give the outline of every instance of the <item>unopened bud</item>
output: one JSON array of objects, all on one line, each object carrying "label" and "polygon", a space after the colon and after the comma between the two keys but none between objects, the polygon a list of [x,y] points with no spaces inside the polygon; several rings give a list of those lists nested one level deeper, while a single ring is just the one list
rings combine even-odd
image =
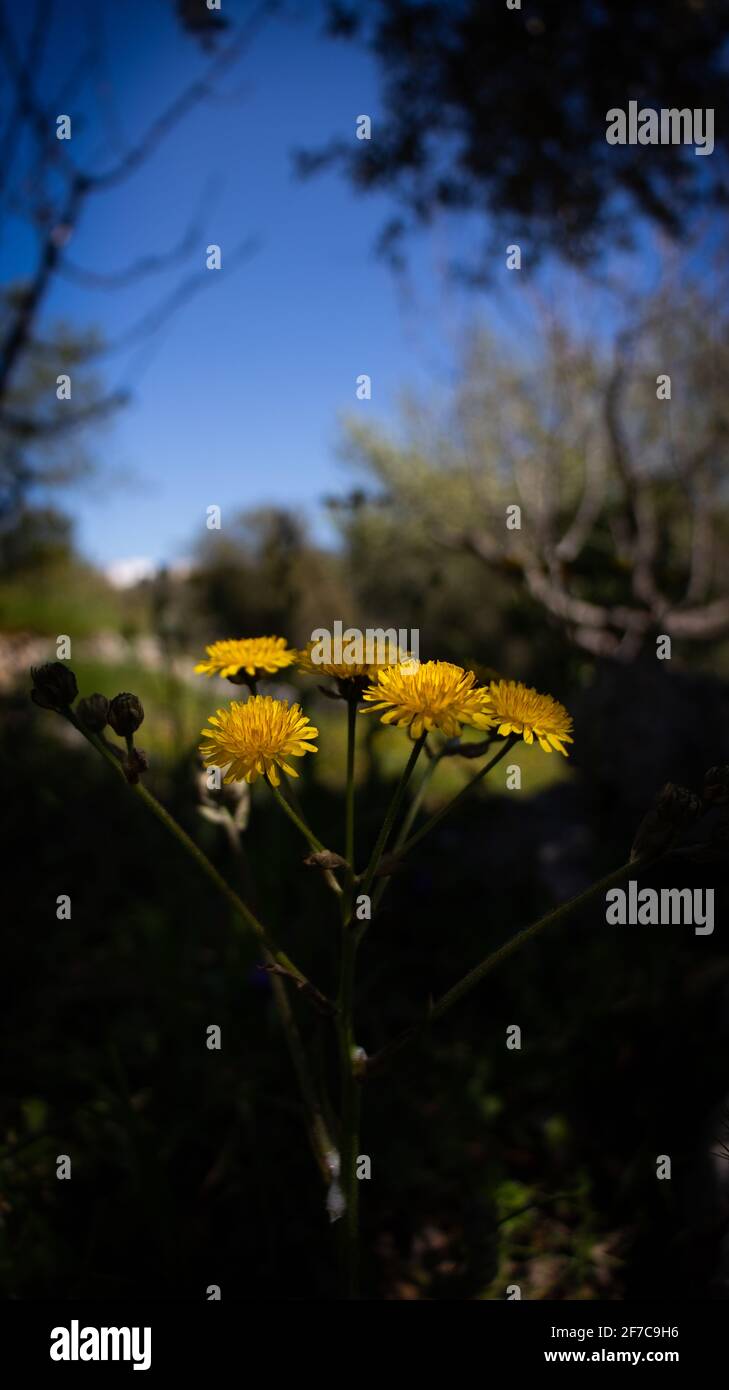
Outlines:
[{"label": "unopened bud", "polygon": [[705,801],[715,805],[725,805],[729,800],[729,764],[714,767],[707,771],[704,778],[703,795]]},{"label": "unopened bud", "polygon": [[76,712],[85,728],[91,732],[101,732],[105,727],[108,721],[109,711],[109,700],[102,694],[96,693],[80,700],[76,708]]},{"label": "unopened bud", "polygon": [[656,812],[666,821],[678,829],[682,829],[698,817],[702,811],[701,798],[686,788],[667,782],[657,797],[655,805]]},{"label": "unopened bud", "polygon": [[72,670],[59,661],[31,669],[33,684],[31,699],[41,708],[62,712],[72,704],[78,693],[76,678]]},{"label": "unopened bud", "polygon": [[681,831],[703,813],[702,799],[689,790],[668,782],[658,795],[653,807],[644,818],[637,831],[631,851],[630,860],[634,862],[639,859],[657,857],[671,848]]},{"label": "unopened bud", "polygon": [[142,724],[144,717],[144,711],[142,705],[137,696],[128,692],[124,692],[115,696],[111,702],[108,714],[108,722],[115,733],[121,737],[130,737]]}]

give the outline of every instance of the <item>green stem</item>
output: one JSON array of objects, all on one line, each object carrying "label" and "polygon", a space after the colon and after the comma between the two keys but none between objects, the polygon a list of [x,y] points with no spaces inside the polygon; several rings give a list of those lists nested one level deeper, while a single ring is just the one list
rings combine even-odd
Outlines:
[{"label": "green stem", "polygon": [[390,803],[362,882],[362,894],[369,894],[373,880],[388,841],[389,836],[398,813],[411,775],[428,734],[424,732],[413,745],[408,761],[402,773]]},{"label": "green stem", "polygon": [[[432,756],[427,766],[418,788],[411,802],[393,846],[393,854],[397,854],[405,843],[409,832],[418,814],[428,787],[437,768],[443,756],[443,750]],[[372,905],[373,916],[377,910],[390,882],[390,878],[382,877],[379,882],[373,896]]]},{"label": "green stem", "polygon": [[[145,803],[154,815],[177,840],[221,894],[236,914],[269,952],[277,966],[288,975],[327,1012],[333,1012],[333,1006],[279,947],[265,927],[230,886],[203,852],[164,807],[142,783],[138,783],[129,786],[129,790]],[[96,748],[124,779],[123,770],[114,754],[101,738],[89,733],[69,708],[68,716],[73,724],[92,746]]]},{"label": "green stem", "polygon": [[[334,1172],[333,1160],[336,1149],[331,1136],[332,1131],[325,1117],[321,1094],[312,1074],[291,1001],[288,984],[277,972],[271,971],[271,983],[274,1002],[296,1076],[305,1113],[307,1130],[313,1153],[323,1178],[327,1185],[331,1183]],[[244,887],[253,895],[253,886],[246,854],[242,843],[241,832],[236,826],[230,813],[226,812],[223,824],[231,851],[235,858]],[[267,964],[273,964],[272,956],[266,952]]]},{"label": "green stem", "polygon": [[443,819],[453,811],[471,792],[476,786],[503,758],[507,754],[517,741],[517,736],[510,734],[498,751],[466,784],[451,801],[434,813],[414,835],[402,845],[399,852],[403,857]]},{"label": "green stem", "polygon": [[358,938],[351,919],[354,883],[354,775],[356,736],[357,696],[348,697],[345,809],[345,856],[349,869],[345,895],[342,900],[342,937],[339,992],[338,997],[338,1033],[340,1068],[340,1180],[345,1206],[341,1228],[342,1258],[346,1296],[351,1300],[359,1297],[359,1188],[356,1171],[359,1143],[361,1100],[361,1087],[355,1071],[354,990]]},{"label": "green stem", "polygon": [[[310,829],[299,812],[295,809],[274,784],[266,778],[268,784],[281,808],[306,840],[312,850],[318,853],[326,853],[325,847],[318,839]],[[334,873],[329,869],[325,869],[324,875],[327,885],[335,895],[342,897],[342,888]]]},{"label": "green stem", "polygon": [[399,849],[405,844],[409,832],[419,812],[429,785],[443,757],[443,749],[431,756],[416,792],[412,799],[395,842],[395,850]]},{"label": "green stem", "polygon": [[346,1204],[342,1222],[343,1263],[345,1274],[346,1296],[351,1299],[358,1299],[359,1269],[359,1254],[358,1183],[356,1169],[359,1141],[361,1089],[354,1067],[355,1038],[354,1031],[354,986],[357,937],[351,926],[345,924],[342,935],[342,950],[340,984],[338,999],[338,1026],[341,1090],[340,1178],[343,1196]]},{"label": "green stem", "polygon": [[300,815],[294,809],[276,785],[266,776],[267,782],[273,793],[275,798],[285,813],[309,844],[310,848],[316,852],[325,852],[325,847],[317,838]]},{"label": "green stem", "polygon": [[354,777],[357,709],[358,701],[356,696],[349,696],[347,710],[347,736],[345,814],[345,858],[350,867],[354,872]]},{"label": "green stem", "polygon": [[366,1075],[380,1071],[391,1059],[410,1043],[416,1040],[432,1022],[440,1018],[476,986],[491,971],[548,927],[558,925],[592,900],[632,872],[636,872],[647,863],[648,859],[638,859],[626,863],[591,885],[581,893],[548,913],[515,935],[484,959],[432,1005],[427,1014],[419,1023],[401,1033],[377,1053],[367,1060]]},{"label": "green stem", "polygon": [[275,1003],[297,1079],[304,1107],[311,1147],[323,1178],[328,1186],[333,1176],[333,1159],[335,1147],[328,1130],[317,1090],[309,1069],[305,1050],[291,1004],[287,984],[281,977],[274,973],[271,977]]}]

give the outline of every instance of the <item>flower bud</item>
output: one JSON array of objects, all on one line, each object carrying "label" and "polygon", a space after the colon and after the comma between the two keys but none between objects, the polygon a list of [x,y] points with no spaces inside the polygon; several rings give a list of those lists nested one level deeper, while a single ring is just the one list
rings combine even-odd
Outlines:
[{"label": "flower bud", "polygon": [[97,733],[102,731],[108,722],[109,710],[109,700],[102,694],[96,693],[80,700],[76,708],[76,713],[87,730]]},{"label": "flower bud", "polygon": [[109,707],[108,722],[115,733],[121,737],[130,737],[142,724],[144,717],[144,711],[141,703],[136,695],[124,691],[113,698]]},{"label": "flower bud", "polygon": [[37,668],[31,668],[33,687],[30,698],[41,708],[62,712],[74,701],[78,693],[76,678],[72,670],[59,661],[43,665]]},{"label": "flower bud", "polygon": [[631,863],[641,858],[653,858],[658,857],[672,848],[680,832],[701,815],[704,809],[700,798],[689,790],[668,782],[656,798],[653,808],[646,814],[637,831],[630,854]]},{"label": "flower bud", "polygon": [[715,805],[725,805],[729,800],[729,765],[725,764],[712,768],[705,773],[703,791],[704,800]]},{"label": "flower bud", "polygon": [[656,799],[655,810],[666,822],[671,824],[678,829],[684,828],[702,814],[701,798],[691,791],[685,788],[672,783],[666,783]]}]

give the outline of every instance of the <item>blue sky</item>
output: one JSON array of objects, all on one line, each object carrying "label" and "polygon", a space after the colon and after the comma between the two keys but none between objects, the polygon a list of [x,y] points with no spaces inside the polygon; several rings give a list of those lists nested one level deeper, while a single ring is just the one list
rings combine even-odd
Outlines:
[{"label": "blue sky", "polygon": [[[391,208],[384,197],[358,196],[336,171],[301,182],[292,171],[292,151],[354,133],[357,115],[369,113],[377,134],[378,80],[372,61],[358,46],[323,39],[314,4],[298,6],[298,17],[270,19],[212,100],[196,108],[168,137],[148,164],[120,187],[91,201],[67,252],[87,270],[111,271],[175,245],[194,216],[207,187],[198,244],[182,267],[110,293],[58,279],[44,309],[46,325],[58,318],[97,325],[114,341],[194,269],[205,283],[162,330],[128,354],[105,360],[105,382],[131,389],[132,403],[92,441],[100,467],[97,482],[76,488],[72,500],[80,548],[103,567],[132,555],[169,562],[189,554],[204,530],[207,506],[218,504],[225,519],[242,508],[273,501],[306,512],[317,535],[328,536],[322,497],[353,483],[337,454],[341,417],[351,411],[384,421],[395,419],[398,393],[407,384],[440,395],[453,373],[464,326],[478,315],[503,334],[524,332],[526,276],[500,271],[488,296],[456,289],[443,274],[443,263],[476,232],[474,226],[441,224],[411,241],[408,277],[399,280],[374,254],[372,245]],[[174,23],[169,0],[125,0],[125,5],[101,4],[109,46],[114,128],[133,141],[186,83],[205,70],[210,58]],[[82,0],[66,0],[52,43],[46,81],[52,90],[82,41],[86,8]],[[82,88],[64,106],[74,121],[74,154],[86,153],[100,144],[99,103]],[[2,276],[27,269],[32,246],[18,227],[11,246],[5,237],[0,250]],[[604,324],[604,306],[586,294],[579,304],[584,323]],[[248,235],[259,247],[242,266],[227,265],[234,247]],[[364,371],[373,377],[373,401],[356,401],[355,378]],[[220,272],[205,269],[205,247],[220,244],[224,266]],[[558,272],[546,269],[539,278],[543,293],[557,293]],[[249,12],[248,0],[228,0],[225,10],[237,18]],[[528,238],[516,227],[513,238],[528,247]]]}]

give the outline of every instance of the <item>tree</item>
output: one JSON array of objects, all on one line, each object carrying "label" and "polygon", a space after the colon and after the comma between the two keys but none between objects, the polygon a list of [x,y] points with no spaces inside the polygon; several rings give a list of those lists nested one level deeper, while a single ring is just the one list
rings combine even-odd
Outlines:
[{"label": "tree", "polygon": [[302,646],[327,614],[332,621],[335,615],[349,612],[351,608],[338,557],[318,548],[310,539],[305,525],[294,512],[276,507],[262,507],[241,513],[230,521],[222,533],[211,533],[200,545],[190,583],[197,617],[203,616],[207,642],[215,636],[224,637],[268,632],[283,634]]},{"label": "tree", "polygon": [[[611,5],[593,0],[575,0],[569,4],[524,2],[523,8],[472,0],[425,3],[420,0],[379,0],[365,6],[332,1],[328,6],[328,32],[364,43],[374,55],[382,77],[383,103],[370,140],[336,139],[326,149],[300,156],[300,169],[309,173],[334,160],[361,190],[394,192],[403,210],[383,230],[382,247],[397,258],[407,226],[430,219],[438,210],[484,214],[484,255],[470,271],[487,279],[506,244],[528,234],[531,263],[548,248],[585,264],[603,248],[624,244],[630,236],[625,204],[679,236],[700,210],[726,206],[727,103],[726,42],[729,35],[729,0],[653,0],[635,5]],[[698,158],[683,145],[607,145],[606,113],[631,101],[656,108],[714,109],[717,147],[712,158]]]},{"label": "tree", "polygon": [[[123,146],[110,130],[108,65],[102,13],[90,6],[88,25],[78,25],[78,56],[60,73],[53,63],[59,31],[69,20],[54,0],[38,0],[26,33],[21,36],[0,0],[0,127],[5,158],[0,173],[0,228],[23,226],[34,247],[31,272],[0,288],[0,520],[7,528],[36,491],[74,475],[82,462],[77,441],[89,427],[112,413],[127,399],[127,390],[105,390],[97,368],[110,353],[131,347],[161,327],[182,303],[208,282],[199,272],[200,233],[194,218],[176,246],[149,254],[140,262],[109,271],[90,270],[74,261],[73,236],[89,203],[124,183],[156,156],[166,137],[206,98],[241,56],[272,6],[260,3],[206,67],[204,74],[179,92],[155,117],[135,145]],[[43,321],[46,302],[57,276],[100,290],[125,291],[129,285],[172,267],[182,267],[191,254],[197,255],[196,269],[186,272],[166,298],[151,301],[121,342],[111,343],[89,328],[48,330]],[[76,155],[74,139],[58,139],[58,121],[70,107],[82,111],[99,138],[89,164]],[[187,30],[206,42],[225,25],[200,3],[178,3],[173,13]],[[253,243],[247,237],[226,256],[228,269],[250,255]],[[57,379],[74,368],[72,398],[57,396]],[[95,78],[91,98],[85,90],[89,77]],[[106,93],[106,108],[98,93]]]},{"label": "tree", "polygon": [[435,418],[424,401],[412,402],[400,439],[354,423],[349,428],[349,455],[376,485],[339,511],[349,542],[365,534],[368,516],[386,516],[393,552],[417,534],[421,547],[435,547],[441,556],[470,554],[489,572],[513,583],[528,605],[581,649],[630,661],[659,633],[689,641],[710,640],[729,633],[729,502],[725,464],[729,414],[723,383],[729,367],[729,333],[725,314],[716,313],[697,288],[683,283],[638,306],[610,350],[572,339],[560,323],[546,326],[536,356],[509,360],[502,345],[481,334],[468,346],[462,382],[446,419]]}]

